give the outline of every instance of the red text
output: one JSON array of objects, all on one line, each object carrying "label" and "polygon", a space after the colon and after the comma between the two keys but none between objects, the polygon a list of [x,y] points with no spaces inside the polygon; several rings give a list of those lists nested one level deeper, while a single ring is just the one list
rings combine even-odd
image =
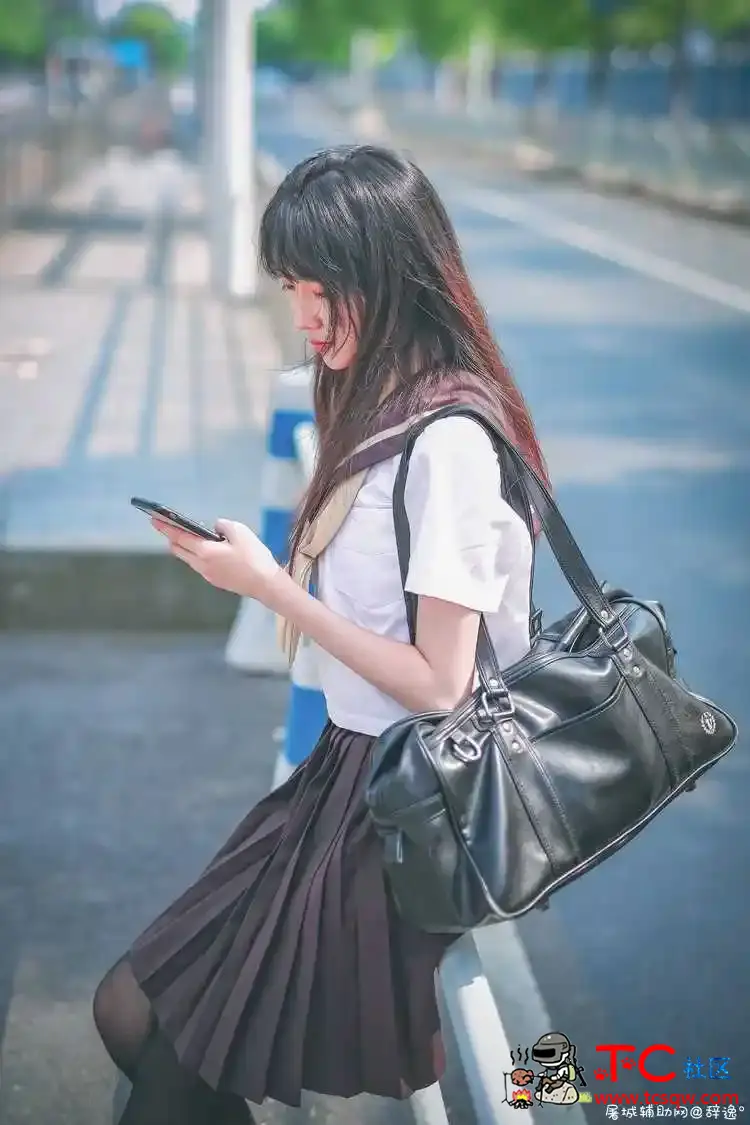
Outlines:
[{"label": "red text", "polygon": [[[597,1052],[608,1054],[609,1065],[607,1070],[602,1067],[595,1069],[595,1077],[600,1080],[618,1081],[618,1064],[625,1070],[637,1069],[641,1076],[648,1082],[669,1082],[675,1079],[676,1071],[660,1072],[651,1068],[659,1066],[658,1054],[674,1056],[675,1052],[674,1048],[666,1044],[653,1044],[645,1048],[636,1057],[634,1045],[620,1044],[596,1045]],[[662,1059],[661,1066],[665,1065]]]}]

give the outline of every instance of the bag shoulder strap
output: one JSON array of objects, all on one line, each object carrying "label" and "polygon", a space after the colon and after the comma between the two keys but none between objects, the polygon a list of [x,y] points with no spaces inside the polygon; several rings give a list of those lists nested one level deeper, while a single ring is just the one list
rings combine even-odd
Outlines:
[{"label": "bag shoulder strap", "polygon": [[[525,494],[527,509],[535,512],[564,577],[578,599],[610,643],[627,644],[627,634],[622,623],[593,574],[548,489],[494,420],[477,407],[455,404],[441,408],[411,426],[405,440],[393,492],[394,523],[402,582],[407,580],[410,550],[410,531],[405,506],[405,489],[409,462],[416,440],[427,427],[446,417],[461,416],[474,419],[488,434],[502,466],[512,465],[515,486]],[[496,658],[485,623],[482,618],[477,651],[477,666],[485,688],[492,679],[500,679]],[[414,640],[416,598],[405,591],[410,634]]]}]

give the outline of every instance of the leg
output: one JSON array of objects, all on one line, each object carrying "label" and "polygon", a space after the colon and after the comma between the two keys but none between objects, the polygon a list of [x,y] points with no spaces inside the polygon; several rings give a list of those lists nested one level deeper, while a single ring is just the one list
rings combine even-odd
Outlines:
[{"label": "leg", "polygon": [[127,960],[122,958],[107,974],[97,988],[93,1003],[93,1016],[97,1030],[108,1053],[115,1064],[132,1083],[134,1079],[139,1059],[154,1027],[154,1020],[150,1004],[138,985]]},{"label": "leg", "polygon": [[234,1095],[216,1092],[198,1077],[187,1072],[181,1067],[171,1044],[155,1029],[150,1036],[139,1061],[133,1089],[118,1125],[251,1125],[253,1117],[245,1101]]},{"label": "leg", "polygon": [[105,1047],[118,1068],[129,1078],[133,1088],[119,1125],[249,1125],[253,1119],[247,1104],[238,1096],[216,1092],[201,1079],[182,1068],[171,1044],[159,1033],[150,1004],[137,983],[127,960],[121,960],[106,976],[97,989],[94,1000],[94,1020]]}]

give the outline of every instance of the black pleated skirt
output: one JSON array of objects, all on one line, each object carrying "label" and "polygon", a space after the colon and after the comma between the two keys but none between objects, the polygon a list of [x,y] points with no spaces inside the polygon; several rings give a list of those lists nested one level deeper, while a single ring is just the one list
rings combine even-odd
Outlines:
[{"label": "black pleated skirt", "polygon": [[426,934],[406,924],[396,912],[383,875],[380,846],[363,800],[372,738],[328,725],[313,752],[288,781],[253,808],[199,878],[134,942],[129,954],[135,976],[150,1001],[162,1032],[171,1040],[183,1065],[200,1075],[214,1089],[236,1093],[259,1105],[268,1097],[299,1107],[303,1090],[344,1098],[366,1093],[399,1099],[438,1080],[442,1065],[434,973],[452,938]]}]

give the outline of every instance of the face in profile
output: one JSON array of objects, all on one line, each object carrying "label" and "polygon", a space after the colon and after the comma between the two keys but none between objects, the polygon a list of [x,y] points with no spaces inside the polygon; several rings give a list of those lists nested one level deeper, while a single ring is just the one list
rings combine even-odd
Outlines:
[{"label": "face in profile", "polygon": [[326,297],[320,284],[313,281],[287,281],[281,283],[290,300],[295,328],[305,334],[312,350],[321,357],[328,368],[336,371],[349,369],[355,358],[358,342],[358,330],[355,318],[345,304],[340,308],[335,326],[331,303]]}]

